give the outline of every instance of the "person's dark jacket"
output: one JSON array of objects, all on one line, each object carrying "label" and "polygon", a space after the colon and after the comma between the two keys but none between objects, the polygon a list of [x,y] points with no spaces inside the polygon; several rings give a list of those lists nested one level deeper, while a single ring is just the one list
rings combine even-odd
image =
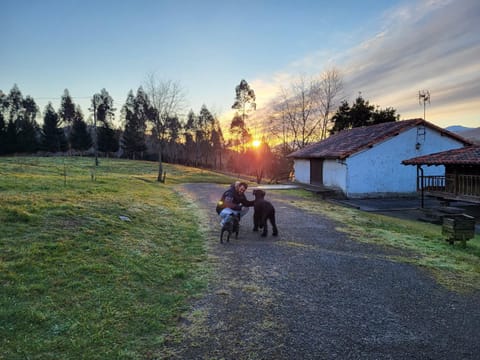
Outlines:
[{"label": "person's dark jacket", "polygon": [[245,194],[238,193],[235,188],[235,184],[232,184],[229,189],[225,191],[222,197],[226,205],[232,209],[233,210],[237,210],[237,211],[241,210],[242,206],[245,206],[250,207],[254,205],[254,202],[247,199],[245,195]]}]

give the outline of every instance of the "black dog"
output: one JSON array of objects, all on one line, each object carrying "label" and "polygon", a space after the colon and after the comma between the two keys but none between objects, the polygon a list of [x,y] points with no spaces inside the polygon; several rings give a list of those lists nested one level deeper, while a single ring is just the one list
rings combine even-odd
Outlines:
[{"label": "black dog", "polygon": [[263,229],[261,236],[263,237],[267,236],[267,220],[269,220],[271,224],[273,229],[272,233],[273,237],[278,235],[278,230],[276,225],[275,214],[275,210],[272,204],[264,199],[265,195],[265,191],[258,189],[253,190],[253,194],[255,198],[254,203],[254,217],[253,215],[254,226],[253,231],[258,231],[259,227]]},{"label": "black dog", "polygon": [[224,225],[222,227],[220,237],[220,243],[223,243],[224,239],[224,234],[226,234],[226,242],[229,242],[230,237],[232,233],[235,233],[235,237],[238,238],[239,228],[239,219],[238,215],[230,214],[226,220]]}]

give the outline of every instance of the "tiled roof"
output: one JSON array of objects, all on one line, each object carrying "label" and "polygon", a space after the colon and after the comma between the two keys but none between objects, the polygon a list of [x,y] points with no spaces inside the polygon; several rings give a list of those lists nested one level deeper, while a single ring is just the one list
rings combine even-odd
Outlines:
[{"label": "tiled roof", "polygon": [[412,128],[421,125],[434,129],[441,133],[445,134],[462,142],[466,145],[471,145],[470,141],[426,121],[419,118],[415,119],[384,123],[375,125],[344,130],[331,136],[324,140],[307,146],[288,155],[289,157],[298,158],[316,158],[345,159],[351,155],[384,141]]},{"label": "tiled roof", "polygon": [[473,146],[468,146],[463,148],[440,152],[432,154],[422,156],[402,161],[402,164],[407,165],[476,165],[480,165],[480,145]]}]

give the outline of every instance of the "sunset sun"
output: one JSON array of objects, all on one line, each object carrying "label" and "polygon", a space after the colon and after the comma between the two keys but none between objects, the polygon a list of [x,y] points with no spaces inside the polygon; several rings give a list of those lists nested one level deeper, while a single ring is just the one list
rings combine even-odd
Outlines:
[{"label": "sunset sun", "polygon": [[259,140],[253,140],[252,142],[252,146],[255,148],[257,148],[261,145],[261,141]]}]

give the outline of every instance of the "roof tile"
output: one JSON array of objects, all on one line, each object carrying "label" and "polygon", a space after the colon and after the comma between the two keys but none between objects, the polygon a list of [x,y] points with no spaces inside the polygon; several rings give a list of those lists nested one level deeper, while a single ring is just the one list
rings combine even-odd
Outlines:
[{"label": "roof tile", "polygon": [[422,156],[402,161],[402,164],[407,165],[454,165],[452,164],[461,165],[480,165],[480,145],[476,145],[474,146],[468,146],[463,148],[440,152]]},{"label": "roof tile", "polygon": [[298,158],[317,158],[344,159],[360,151],[373,146],[419,125],[424,125],[456,139],[467,145],[471,144],[470,140],[465,139],[458,135],[436,126],[420,118],[414,119],[384,123],[370,126],[360,127],[342,131],[333,135],[322,141],[307,146],[288,155],[289,157]]}]

